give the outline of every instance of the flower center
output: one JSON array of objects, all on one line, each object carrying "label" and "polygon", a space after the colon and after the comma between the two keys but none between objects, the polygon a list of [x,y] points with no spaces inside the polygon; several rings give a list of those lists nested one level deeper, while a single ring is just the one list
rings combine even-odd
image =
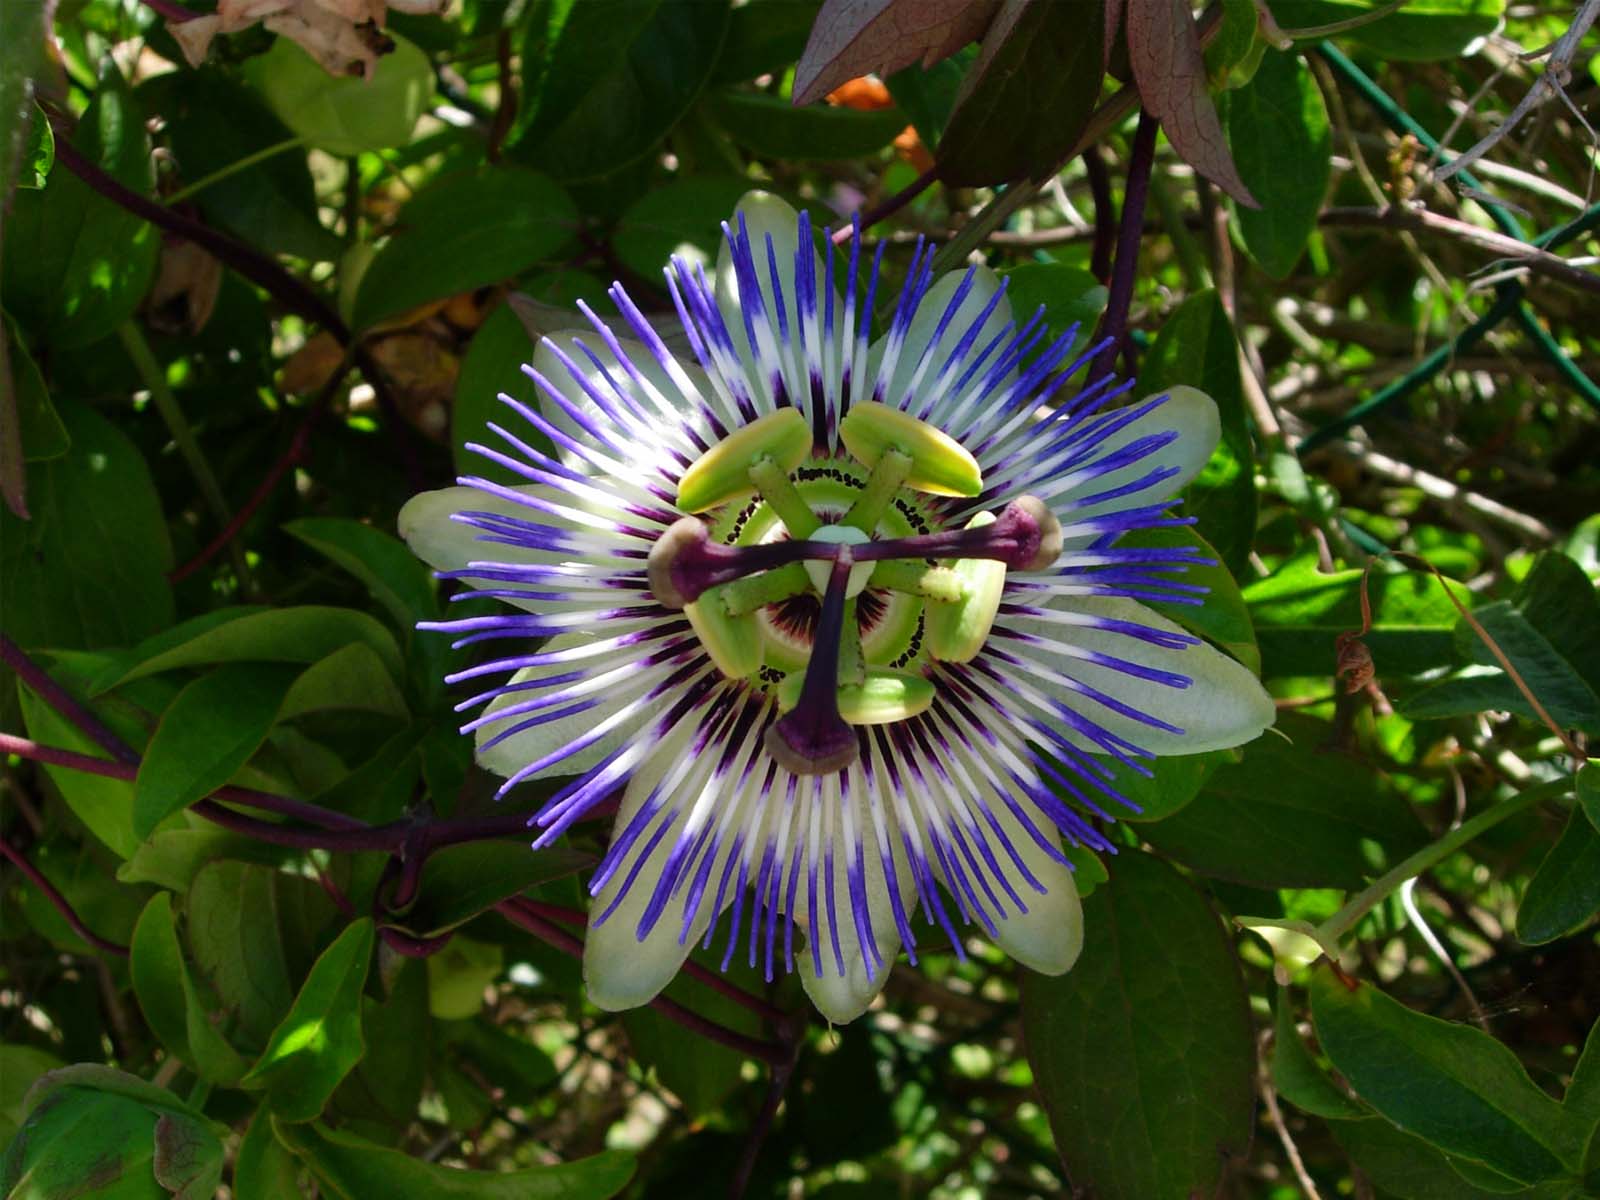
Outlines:
[{"label": "flower center", "polygon": [[1044,503],[1024,495],[997,513],[981,513],[961,529],[948,528],[918,494],[973,497],[982,491],[982,473],[973,457],[949,436],[897,410],[871,403],[856,406],[840,425],[840,438],[853,460],[809,457],[810,443],[799,453],[799,413],[783,408],[740,429],[702,455],[680,480],[679,507],[696,514],[673,524],[652,548],[647,566],[652,595],[665,606],[682,608],[720,672],[773,693],[784,715],[768,730],[768,750],[796,773],[819,774],[841,770],[858,754],[854,726],[903,720],[927,709],[934,695],[926,674],[933,658],[964,662],[979,653],[992,625],[1008,569],[1038,570],[1054,561],[1061,549],[1061,527]]}]

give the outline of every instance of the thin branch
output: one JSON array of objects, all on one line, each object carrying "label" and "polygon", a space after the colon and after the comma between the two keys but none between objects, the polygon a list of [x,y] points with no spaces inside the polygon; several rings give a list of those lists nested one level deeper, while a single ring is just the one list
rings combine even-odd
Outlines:
[{"label": "thin branch", "polygon": [[130,955],[128,947],[101,937],[88,929],[64,895],[17,849],[4,839],[0,837],[0,855],[10,861],[33,884],[41,891],[48,901],[61,915],[77,935],[93,947],[107,953],[122,957]]},{"label": "thin branch", "polygon": [[1141,112],[1131,149],[1116,251],[1106,310],[1097,336],[1111,343],[1099,354],[1085,381],[1086,387],[1113,373],[1126,331],[1126,324],[1133,293],[1147,197],[1159,122],[1153,114],[1146,110]]},{"label": "thin branch", "polygon": [[[868,228],[894,215],[911,202],[937,180],[937,168],[931,168],[919,176],[909,185],[861,214],[859,223],[862,229]],[[832,233],[833,245],[845,245],[853,237],[854,225],[848,225]]]}]

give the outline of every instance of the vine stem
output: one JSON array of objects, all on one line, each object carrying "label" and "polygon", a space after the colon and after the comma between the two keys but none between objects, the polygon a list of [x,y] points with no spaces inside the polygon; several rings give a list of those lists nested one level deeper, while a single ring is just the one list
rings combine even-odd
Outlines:
[{"label": "vine stem", "polygon": [[101,937],[89,930],[65,896],[15,847],[0,837],[0,855],[12,863],[33,885],[37,887],[78,936],[98,950],[121,957],[127,957],[130,952],[128,947]]},{"label": "vine stem", "polygon": [[1569,777],[1533,786],[1484,811],[1405,859],[1349,900],[1340,910],[1316,928],[1316,940],[1325,947],[1334,947],[1375,907],[1409,880],[1426,871],[1491,828],[1542,801],[1557,798],[1572,791],[1574,781]]},{"label": "vine stem", "polygon": [[[860,228],[866,229],[892,216],[907,205],[937,180],[937,168],[933,167],[923,173],[907,186],[860,215]],[[853,235],[853,226],[847,225],[831,234],[834,246],[848,243]]]},{"label": "vine stem", "polygon": [[1112,374],[1125,338],[1128,313],[1133,295],[1145,209],[1154,162],[1154,154],[1159,121],[1150,111],[1142,110],[1132,143],[1116,250],[1106,310],[1098,336],[1109,343],[1100,353],[1084,381],[1085,388]]}]

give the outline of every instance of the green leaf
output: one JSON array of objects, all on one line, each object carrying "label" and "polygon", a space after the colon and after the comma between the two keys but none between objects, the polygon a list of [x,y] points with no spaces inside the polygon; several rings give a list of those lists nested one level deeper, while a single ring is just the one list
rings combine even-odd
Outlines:
[{"label": "green leaf", "polygon": [[63,1065],[54,1055],[30,1045],[20,1044],[0,1045],[0,1143],[10,1143],[23,1119],[25,1095],[40,1076]]},{"label": "green leaf", "polygon": [[359,641],[375,651],[397,679],[403,671],[403,658],[392,634],[370,615],[356,610],[321,606],[302,606],[278,609],[244,607],[219,609],[161,631],[119,657],[95,680],[93,691],[99,693],[154,673],[214,664],[247,662],[314,663],[349,644]]},{"label": "green leaf", "polygon": [[223,1148],[212,1125],[164,1090],[109,1068],[79,1065],[48,1074],[29,1092],[27,1114],[20,1131],[0,1161],[0,1188],[10,1197],[46,1200],[71,1197],[122,1200],[209,1200],[220,1186],[224,1163]]},{"label": "green leaf", "polygon": [[156,1037],[169,1052],[192,1066],[195,1060],[189,1045],[186,1018],[187,1004],[185,982],[186,967],[177,935],[170,894],[158,891],[147,903],[136,926],[130,947],[130,976],[139,1006]]},{"label": "green leaf", "polygon": [[1322,748],[1332,739],[1332,729],[1326,723],[1286,713],[1279,718],[1278,730],[1293,741],[1269,734],[1244,747],[1242,761],[1215,769],[1194,801],[1168,819],[1141,826],[1139,834],[1158,849],[1203,874],[1262,887],[1359,887],[1373,867],[1363,843],[1376,842],[1391,863],[1420,846],[1427,836],[1400,794],[1386,786],[1376,773],[1351,758]]},{"label": "green leaf", "polygon": [[1028,263],[999,272],[1007,285],[1007,295],[1019,323],[1028,320],[1040,307],[1044,309],[1045,346],[1051,344],[1075,324],[1079,326],[1069,358],[1086,346],[1106,305],[1108,290],[1090,272],[1082,268],[1059,263]]},{"label": "green leaf", "polygon": [[406,39],[391,35],[394,50],[378,58],[369,78],[332,76],[289,37],[278,37],[266,54],[248,60],[245,75],[284,124],[309,146],[343,157],[405,145],[433,93],[433,70],[426,54]]},{"label": "green leaf", "polygon": [[713,72],[729,21],[728,0],[617,0],[605,5],[582,4],[571,0],[544,0],[527,22],[523,62],[539,64],[530,76],[512,156],[566,181],[598,179],[644,156],[657,145],[690,108]]},{"label": "green leaf", "polygon": [[1280,1096],[1305,1112],[1331,1119],[1363,1119],[1369,1112],[1339,1088],[1313,1058],[1298,1030],[1288,989],[1281,986],[1278,990],[1271,1070],[1273,1085]]},{"label": "green leaf", "polygon": [[1591,761],[1586,763],[1578,770],[1575,779],[1578,802],[1594,828],[1600,831],[1600,763]]},{"label": "green leaf", "polygon": [[[304,145],[290,144],[297,135],[266,106],[259,93],[215,66],[157,76],[139,89],[150,110],[162,114],[165,138],[176,160],[181,183],[190,193],[207,222],[234,232],[254,247],[313,261],[334,261],[343,249],[340,240],[321,223]],[[261,154],[267,156],[241,169],[237,165]]]},{"label": "green leaf", "polygon": [[480,841],[441,848],[428,857],[418,889],[418,898],[399,924],[422,937],[440,936],[508,898],[537,885],[574,874],[593,860],[589,855],[561,846],[534,851],[520,841]]},{"label": "green leaf", "polygon": [[[653,1069],[662,1084],[676,1094],[691,1117],[705,1117],[715,1112],[742,1082],[743,1055],[727,1047],[697,1039],[685,1038],[681,1027],[653,1008],[643,1007],[625,1012],[623,1022],[636,1060],[647,1069]],[[664,991],[666,996],[691,1011],[736,1031],[759,1039],[763,1031],[760,1017],[700,981],[680,972]],[[734,982],[759,995],[763,987],[759,971],[742,963],[734,964],[726,974]],[[715,970],[720,969],[721,949],[697,949],[692,957]]]},{"label": "green leaf", "polygon": [[1192,755],[1164,756],[1148,763],[1149,775],[1142,774],[1120,763],[1107,762],[1112,774],[1108,785],[1133,805],[1137,811],[1116,804],[1115,815],[1121,820],[1138,823],[1163,821],[1192,802],[1217,766],[1238,760],[1239,751],[1223,750]]},{"label": "green leaf", "polygon": [[[1240,175],[1261,206],[1255,209],[1231,205],[1243,248],[1274,279],[1286,279],[1299,260],[1316,223],[1328,185],[1331,168],[1331,138],[1328,117],[1319,87],[1305,62],[1295,53],[1267,52],[1250,82],[1226,97],[1226,125],[1230,147]],[[1283,169],[1286,147],[1293,147],[1293,170]]]},{"label": "green leaf", "polygon": [[1073,1183],[1106,1200],[1186,1200],[1196,1193],[1209,1194],[1220,1178],[1225,1156],[1244,1153],[1252,1128],[1254,1052],[1246,996],[1231,946],[1210,906],[1174,870],[1148,855],[1129,852],[1110,863],[1111,878],[1084,903],[1085,946],[1075,970],[1056,979],[1025,972],[1022,985],[1023,1025],[1030,1063],[1060,1151]]},{"label": "green leaf", "polygon": [[605,1200],[621,1191],[633,1175],[633,1157],[613,1150],[571,1163],[505,1172],[473,1171],[441,1167],[320,1124],[291,1125],[275,1119],[277,1136],[306,1163],[330,1200],[365,1200],[376,1195],[401,1200]]},{"label": "green leaf", "polygon": [[223,830],[207,822],[194,827],[160,830],[138,845],[126,862],[117,870],[116,878],[122,883],[152,883],[177,893],[187,892],[197,873],[209,862],[226,859],[269,865],[279,865],[289,852],[281,847],[266,844],[252,837]]},{"label": "green leaf", "polygon": [[1221,562],[1218,552],[1190,527],[1137,530],[1119,539],[1119,546],[1155,548],[1190,548],[1213,561],[1213,566],[1188,566],[1182,576],[1184,584],[1196,584],[1209,589],[1201,605],[1155,602],[1150,607],[1194,634],[1204,638],[1258,674],[1261,666],[1254,626],[1239,586]]},{"label": "green leaf", "polygon": [[276,871],[266,866],[223,860],[211,863],[197,873],[185,897],[185,935],[196,971],[211,987],[234,1028],[241,1046],[262,1047],[291,1004],[292,990],[281,934]]},{"label": "green leaf", "polygon": [[[379,1051],[364,1057],[334,1095],[333,1106],[344,1115],[368,1114],[403,1127],[417,1116],[435,1035],[428,1004],[428,966],[417,959],[402,959],[387,982],[388,995],[380,1000],[363,996],[363,1029],[365,1040]],[[517,1102],[507,1096],[507,1104]]]},{"label": "green leaf", "polygon": [[295,673],[282,668],[252,664],[227,665],[195,680],[181,691],[163,715],[138,770],[134,792],[134,830],[146,838],[165,817],[196,802],[222,786],[256,753],[275,722]]},{"label": "green leaf", "polygon": [[1575,808],[1568,819],[1564,832],[1540,864],[1529,883],[1517,913],[1517,937],[1523,943],[1533,945],[1543,944],[1576,932],[1587,924],[1600,910],[1600,834],[1581,811]]},{"label": "green leaf", "polygon": [[[91,833],[120,857],[126,859],[134,855],[141,842],[132,825],[132,782],[59,767],[45,766],[44,770],[72,812]],[[74,752],[103,758],[104,750],[77,727],[19,683],[19,691],[25,727],[30,737],[38,742]]]},{"label": "green leaf", "polygon": [[[73,171],[53,171],[45,188],[17,190],[5,221],[5,238],[12,249],[0,264],[7,309],[31,333],[60,349],[87,346],[105,337],[135,312],[155,273],[160,241],[153,227],[90,188]],[[150,144],[143,113],[115,69],[107,67],[92,102],[78,124],[73,144],[82,155],[138,194],[149,194],[154,183]]]},{"label": "green leaf", "polygon": [[71,439],[50,398],[47,386],[36,362],[19,337],[13,322],[7,319],[1,322],[6,343],[4,358],[10,369],[14,400],[25,462],[46,461],[62,457],[70,450]]},{"label": "green leaf", "polygon": [[40,0],[20,0],[0,8],[0,194],[7,193],[15,180],[21,187],[33,162],[33,145],[45,116],[33,100],[36,81],[53,75],[55,51],[51,25],[54,11]]},{"label": "green leaf", "polygon": [[[1246,585],[1242,594],[1252,615],[1266,677],[1305,676],[1331,677],[1335,664],[1335,640],[1339,634],[1361,629],[1360,596],[1361,569],[1321,573],[1313,553],[1287,561],[1269,576]],[[1460,617],[1438,580],[1423,572],[1384,573],[1375,568],[1367,578],[1374,626],[1362,639],[1371,651],[1380,677],[1418,674],[1445,665],[1451,657],[1451,630]],[[1472,599],[1458,583],[1448,585],[1466,604]]]},{"label": "green leaf", "polygon": [[493,1085],[503,1090],[506,1104],[524,1103],[534,1099],[561,1074],[550,1055],[510,1029],[493,1024],[487,1019],[479,1019],[448,1026],[450,1046],[465,1058]]},{"label": "green leaf", "polygon": [[232,1182],[234,1200],[302,1200],[303,1194],[297,1182],[299,1169],[297,1161],[276,1137],[273,1131],[270,1111],[264,1107],[256,1112],[240,1143],[234,1166]]},{"label": "green leaf", "polygon": [[29,471],[31,520],[24,523],[0,508],[0,609],[5,613],[6,633],[25,648],[83,648],[129,644],[173,623],[173,596],[165,575],[172,565],[172,552],[158,496],[142,454],[117,428],[87,407],[65,403],[58,410],[72,445],[64,456]]},{"label": "green leaf", "polygon": [[310,517],[285,523],[283,529],[358,579],[408,637],[418,621],[437,617],[439,609],[435,585],[430,572],[397,537],[364,523],[346,518]]},{"label": "green leaf", "polygon": [[1532,1183],[1576,1170],[1587,1129],[1533,1083],[1510,1049],[1477,1029],[1439,1020],[1411,1011],[1369,984],[1342,981],[1326,964],[1315,971],[1310,988],[1314,1023],[1326,1054],[1359,1095],[1390,1120],[1430,1142],[1440,1150],[1486,1166],[1514,1180]]},{"label": "green leaf", "polygon": [[795,62],[803,52],[818,9],[818,0],[752,0],[732,10],[725,39],[713,75],[714,83],[736,83],[751,80],[760,75],[779,72]]},{"label": "green leaf", "polygon": [[941,180],[975,186],[1046,177],[1074,148],[1100,95],[1105,57],[1100,32],[1104,27],[1103,0],[1063,7],[1048,3],[1006,6],[991,24],[936,149]]},{"label": "green leaf", "polygon": [[1195,293],[1169,316],[1144,359],[1140,377],[1141,395],[1154,395],[1179,383],[1197,387],[1215,400],[1221,417],[1221,440],[1207,465],[1186,491],[1183,512],[1197,518],[1197,531],[1218,551],[1225,566],[1237,576],[1244,570],[1254,537],[1257,500],[1254,481],[1254,451],[1246,421],[1235,334],[1215,290]]},{"label": "green leaf", "polygon": [[[1461,53],[1469,44],[1496,31],[1504,11],[1504,0],[1412,0],[1398,11],[1339,35],[1377,52],[1381,58],[1398,61],[1436,61],[1450,59]],[[1312,27],[1363,17],[1382,6],[1383,0],[1275,0],[1272,12],[1283,29]]]},{"label": "green leaf", "polygon": [[[1404,1200],[1507,1200],[1508,1194],[1533,1200],[1540,1193],[1519,1187],[1510,1181],[1503,1187],[1488,1189],[1472,1185],[1453,1165],[1452,1160],[1431,1144],[1380,1119],[1338,1120],[1330,1123],[1335,1139],[1351,1158],[1385,1194]],[[1541,1200],[1556,1200],[1546,1192]]]},{"label": "green leaf", "polygon": [[733,211],[738,201],[751,188],[751,181],[732,176],[689,176],[648,192],[622,214],[611,239],[614,251],[626,267],[654,283],[660,283],[662,271],[674,255],[684,256],[691,263],[715,264],[722,239],[718,221]]},{"label": "green leaf", "polygon": [[428,301],[444,298],[512,277],[539,263],[555,259],[573,239],[579,217],[567,193],[545,174],[519,167],[500,166],[447,174],[417,194],[400,213],[399,231],[384,245],[362,276],[351,321],[359,330]]},{"label": "green leaf", "polygon": [[706,112],[733,140],[759,156],[778,160],[805,161],[853,158],[868,155],[889,144],[908,124],[905,114],[893,108],[865,112],[840,106],[818,105],[794,108],[784,99],[762,93],[720,89],[707,96]]},{"label": "green leaf", "polygon": [[[1489,603],[1473,610],[1478,622],[1509,659],[1524,682],[1559,725],[1600,733],[1600,592],[1573,560],[1554,550],[1542,554],[1510,600]],[[1473,629],[1463,620],[1454,631],[1456,648],[1475,665],[1420,692],[1399,707],[1411,719],[1441,718],[1492,709],[1511,711],[1535,720],[1540,718]]]},{"label": "green leaf", "polygon": [[441,951],[427,958],[429,1012],[440,1020],[460,1020],[476,1016],[484,1007],[485,993],[504,972],[504,960],[502,947],[457,935]]},{"label": "green leaf", "polygon": [[365,643],[351,642],[309,667],[296,679],[285,695],[278,719],[285,721],[308,713],[331,710],[364,711],[401,720],[408,719],[410,709],[380,656]]},{"label": "green leaf", "polygon": [[[510,412],[497,398],[502,392],[536,407],[537,389],[519,367],[531,361],[535,342],[511,305],[501,305],[475,332],[460,366],[452,412],[452,454],[458,475],[476,475],[507,485],[526,484],[526,478],[466,448],[469,442],[504,450],[504,443],[486,428],[490,420],[503,425]],[[534,447],[553,454],[554,449],[541,432],[521,422],[516,434],[527,438]]]},{"label": "green leaf", "polygon": [[968,47],[926,69],[919,62],[897,71],[884,80],[896,105],[906,113],[924,145],[931,148],[937,146],[960,98],[967,73],[977,55],[976,47]]},{"label": "green leaf", "polygon": [[320,1114],[336,1087],[366,1051],[361,1025],[361,996],[372,955],[374,928],[369,917],[354,921],[317,959],[290,1010],[274,1032],[265,1051],[243,1080],[246,1085],[264,1086],[274,1115],[287,1122],[311,1121]]}]

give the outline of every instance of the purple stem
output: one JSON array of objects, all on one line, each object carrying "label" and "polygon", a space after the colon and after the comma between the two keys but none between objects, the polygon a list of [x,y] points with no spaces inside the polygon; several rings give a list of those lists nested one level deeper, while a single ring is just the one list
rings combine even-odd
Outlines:
[{"label": "purple stem", "polygon": [[1109,281],[1116,226],[1109,173],[1103,152],[1097,144],[1086,149],[1082,156],[1094,209],[1094,235],[1090,271],[1102,284]]},{"label": "purple stem", "polygon": [[[908,186],[861,214],[859,223],[860,229],[865,229],[894,215],[929,187],[937,178],[937,166],[923,173]],[[833,245],[846,244],[854,235],[854,226],[847,225],[832,234]]]},{"label": "purple stem", "polygon": [[30,882],[39,888],[49,902],[84,941],[103,952],[126,958],[130,952],[128,947],[108,940],[90,931],[61,892],[18,850],[7,841],[0,839],[0,855],[14,864]]},{"label": "purple stem", "polygon": [[172,0],[142,0],[145,6],[172,23],[179,24],[195,19],[201,15],[186,8]]},{"label": "purple stem", "polygon": [[1142,110],[1132,144],[1113,271],[1110,283],[1107,307],[1098,335],[1110,343],[1099,355],[1084,382],[1085,388],[1112,374],[1125,336],[1128,313],[1133,294],[1145,208],[1159,122],[1148,110]]}]

